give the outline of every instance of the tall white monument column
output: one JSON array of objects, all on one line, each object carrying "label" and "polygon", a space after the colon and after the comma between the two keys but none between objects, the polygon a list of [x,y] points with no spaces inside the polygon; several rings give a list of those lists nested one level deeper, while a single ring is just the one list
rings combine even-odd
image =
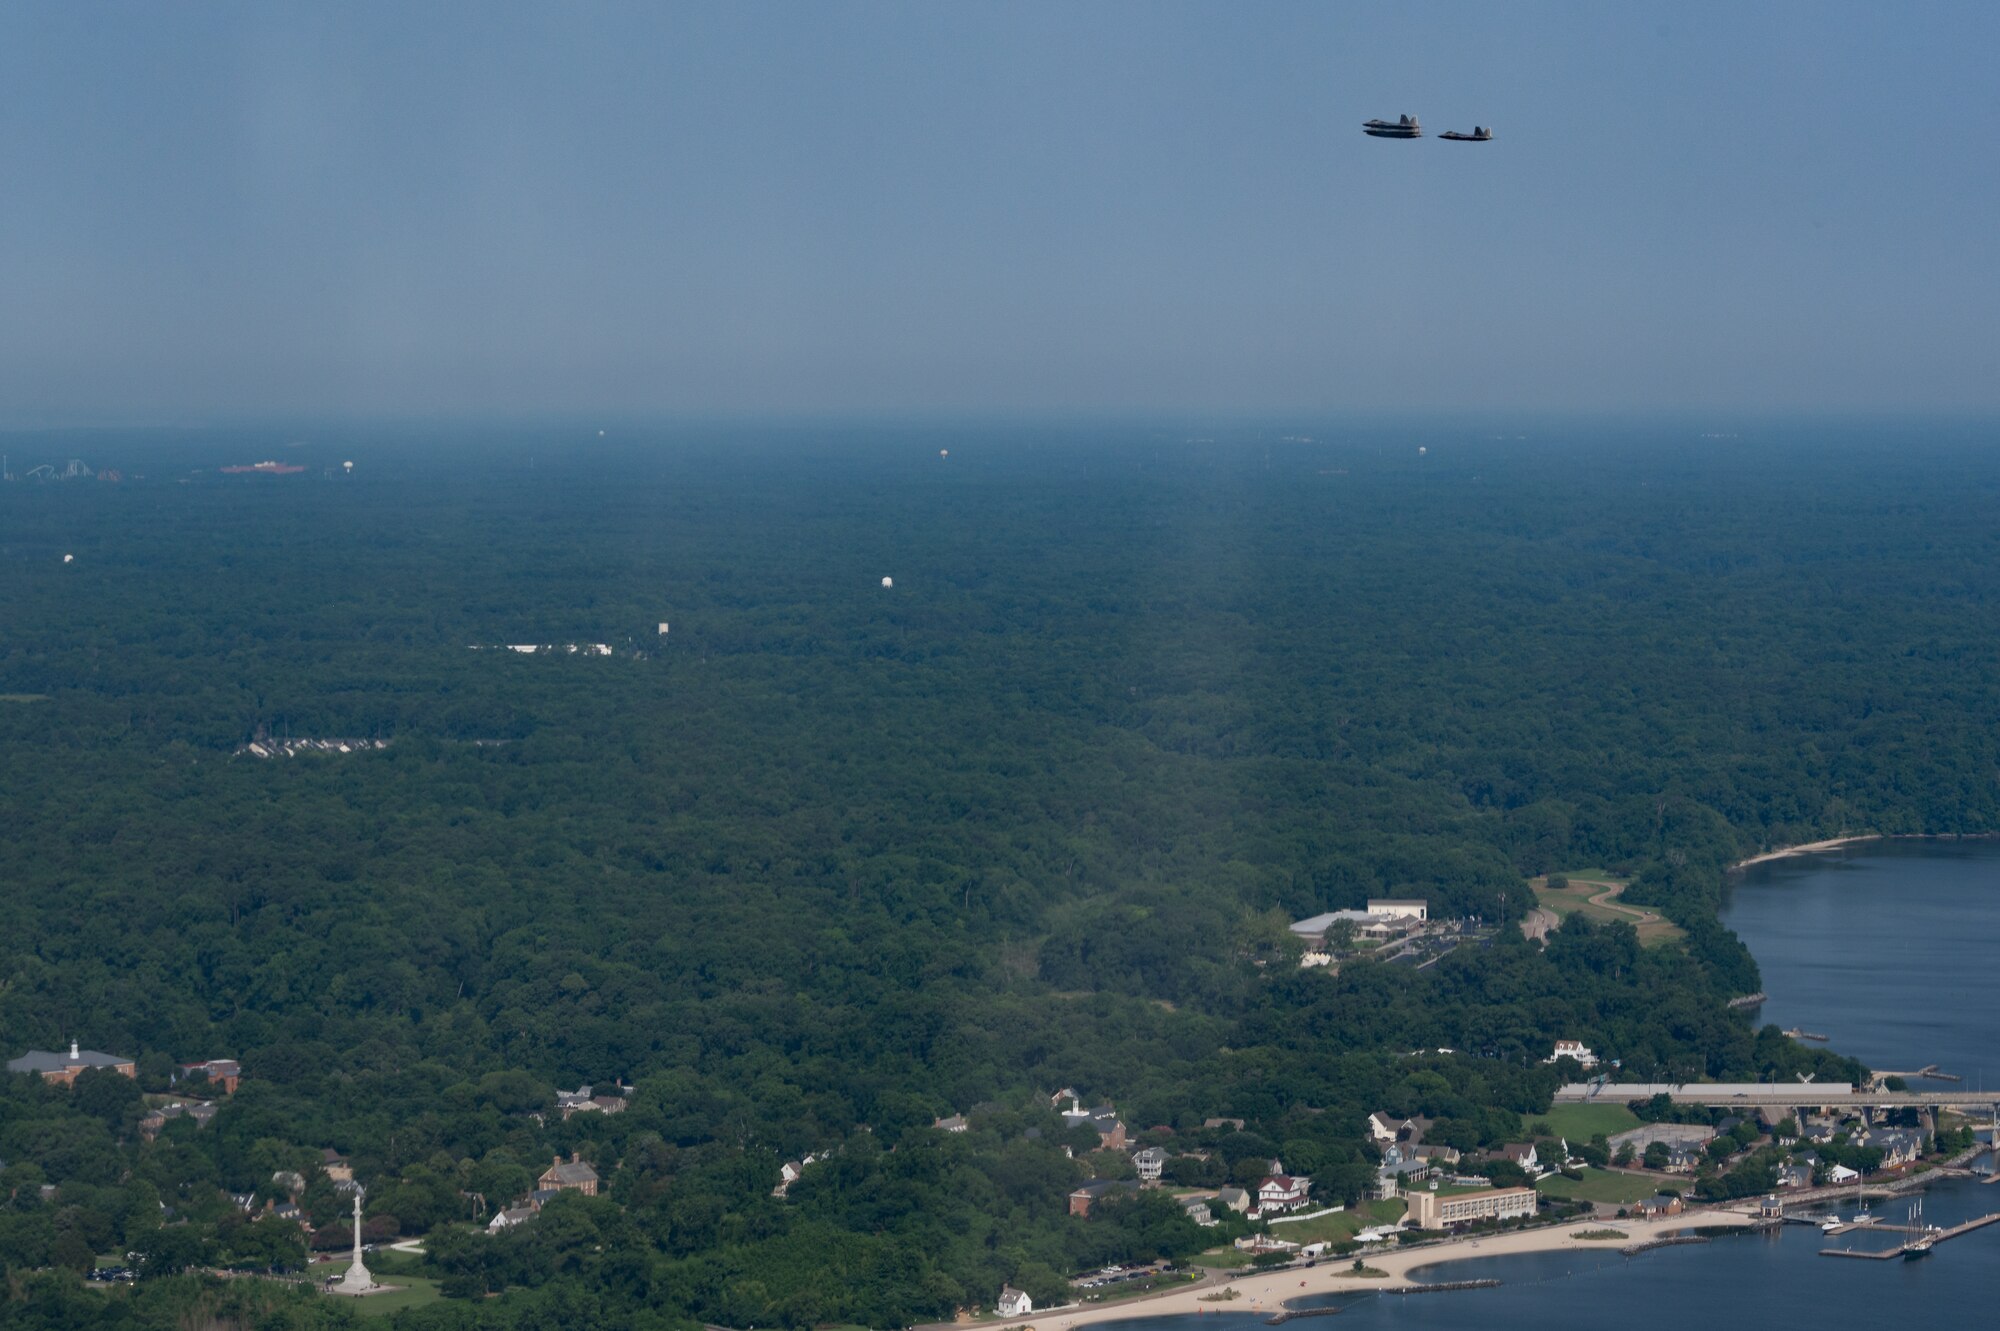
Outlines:
[{"label": "tall white monument column", "polygon": [[337,1292],[348,1294],[359,1294],[374,1290],[377,1286],[363,1260],[362,1249],[362,1204],[361,1191],[356,1189],[354,1201],[353,1232],[353,1258],[351,1266],[335,1287]]}]

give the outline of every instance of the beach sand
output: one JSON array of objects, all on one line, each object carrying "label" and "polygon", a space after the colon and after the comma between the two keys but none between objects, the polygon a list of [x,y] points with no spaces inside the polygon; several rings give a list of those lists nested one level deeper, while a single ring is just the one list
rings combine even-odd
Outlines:
[{"label": "beach sand", "polygon": [[[1747,1213],[1733,1210],[1700,1209],[1657,1220],[1587,1218],[1561,1225],[1457,1239],[1415,1249],[1394,1248],[1360,1254],[1370,1267],[1387,1273],[1386,1277],[1356,1277],[1348,1273],[1352,1257],[1331,1259],[1312,1269],[1295,1269],[1194,1286],[1168,1294],[1100,1306],[1063,1308],[1025,1318],[1007,1319],[1006,1326],[1029,1325],[1060,1331],[1064,1328],[1132,1319],[1214,1312],[1277,1312],[1288,1301],[1311,1295],[1393,1289],[1456,1279],[1449,1271],[1426,1271],[1424,1279],[1412,1279],[1411,1271],[1463,1260],[1578,1249],[1619,1250],[1699,1227],[1749,1227],[1754,1219]],[[1577,1240],[1572,1233],[1611,1227],[1628,1236],[1617,1240]],[[1237,1290],[1238,1298],[1222,1302],[1202,1301],[1225,1288]]]},{"label": "beach sand", "polygon": [[1849,846],[1884,839],[1878,834],[1864,834],[1820,841],[1782,848],[1760,854],[1738,862],[1730,866],[1732,870],[1781,859],[1836,850]]}]

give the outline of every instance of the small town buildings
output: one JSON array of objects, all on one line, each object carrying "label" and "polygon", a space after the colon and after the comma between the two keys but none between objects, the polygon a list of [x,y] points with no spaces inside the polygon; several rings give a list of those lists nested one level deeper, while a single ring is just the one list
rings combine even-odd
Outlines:
[{"label": "small town buildings", "polygon": [[1213,1217],[1209,1204],[1206,1200],[1196,1197],[1189,1197],[1183,1201],[1182,1208],[1186,1216],[1201,1227],[1212,1227],[1218,1223]]},{"label": "small town buildings", "polygon": [[1830,1183],[1837,1185],[1855,1181],[1860,1178],[1859,1172],[1844,1165],[1836,1164],[1829,1169],[1827,1176]]},{"label": "small town buildings", "polygon": [[575,1190],[586,1196],[597,1196],[599,1177],[593,1167],[573,1154],[566,1163],[560,1156],[555,1156],[551,1167],[540,1175],[537,1181],[538,1187],[560,1191]]},{"label": "small town buildings", "polygon": [[324,1148],[321,1154],[321,1169],[328,1179],[336,1183],[353,1181],[353,1169],[350,1161],[333,1148]]},{"label": "small town buildings", "polygon": [[1683,1202],[1679,1196],[1662,1193],[1654,1196],[1639,1203],[1637,1210],[1642,1217],[1650,1219],[1674,1216],[1683,1213]]},{"label": "small town buildings", "polygon": [[963,1133],[969,1130],[969,1122],[963,1115],[954,1114],[949,1116],[936,1119],[933,1123],[933,1128],[950,1133]]},{"label": "small town buildings", "polygon": [[1252,1203],[1250,1195],[1244,1188],[1229,1186],[1219,1190],[1214,1198],[1215,1202],[1229,1210],[1242,1214],[1248,1212]]},{"label": "small town buildings", "polygon": [[787,1161],[781,1167],[779,1183],[770,1191],[772,1196],[782,1198],[787,1196],[789,1187],[802,1176],[803,1168],[801,1162]]},{"label": "small town buildings", "polygon": [[1491,1189],[1444,1195],[1422,1190],[1408,1194],[1408,1221],[1414,1228],[1437,1230],[1481,1222],[1530,1216],[1534,1214],[1538,1198],[1534,1188]]},{"label": "small town buildings", "polygon": [[1307,1177],[1277,1174],[1261,1180],[1257,1193],[1258,1210],[1262,1214],[1299,1209],[1307,1204],[1311,1180]]},{"label": "small town buildings", "polygon": [[1873,1148],[1882,1152],[1882,1168],[1894,1168],[1914,1162],[1922,1154],[1922,1141],[1919,1134],[1905,1130],[1875,1129],[1854,1140],[1853,1144],[1866,1148]]},{"label": "small town buildings", "polygon": [[242,1078],[240,1064],[234,1059],[218,1059],[181,1065],[177,1070],[174,1080],[179,1081],[198,1076],[206,1079],[209,1085],[226,1095],[233,1094]]},{"label": "small town buildings", "polygon": [[1579,1040],[1559,1039],[1555,1041],[1552,1055],[1543,1061],[1551,1064],[1565,1057],[1573,1059],[1583,1068],[1588,1069],[1596,1066],[1599,1060],[1593,1051]]},{"label": "small town buildings", "polygon": [[495,1214],[487,1224],[488,1233],[499,1233],[526,1223],[534,1218],[537,1213],[534,1209],[526,1207],[504,1209]]},{"label": "small town buildings", "polygon": [[1127,1143],[1126,1129],[1113,1107],[1107,1104],[1090,1110],[1083,1109],[1078,1099],[1072,1095],[1069,1109],[1060,1111],[1066,1128],[1089,1124],[1100,1136],[1100,1149],[1123,1150]]},{"label": "small town buildings", "polygon": [[1503,1146],[1498,1154],[1498,1158],[1504,1159],[1518,1165],[1532,1177],[1542,1172],[1537,1149],[1533,1143],[1511,1143]]},{"label": "small town buildings", "polygon": [[1204,1120],[1203,1128],[1209,1130],[1229,1127],[1239,1132],[1243,1131],[1245,1126],[1245,1120],[1238,1117],[1212,1117]]},{"label": "small town buildings", "polygon": [[140,1119],[139,1126],[142,1135],[149,1141],[155,1139],[169,1121],[184,1117],[190,1119],[199,1127],[205,1126],[214,1119],[218,1111],[216,1105],[199,1101],[182,1101],[168,1103],[155,1107]]},{"label": "small town buildings", "polygon": [[1167,1158],[1167,1152],[1161,1147],[1154,1146],[1141,1149],[1133,1154],[1132,1160],[1141,1183],[1156,1183],[1160,1180]]},{"label": "small town buildings", "polygon": [[561,1091],[557,1092],[556,1107],[562,1118],[567,1119],[577,1112],[597,1112],[609,1114],[623,1112],[627,1106],[625,1096],[628,1088],[622,1085],[615,1087],[615,1093],[600,1093],[591,1084],[583,1084],[575,1091]]},{"label": "small town buildings", "polygon": [[81,1050],[73,1039],[67,1053],[31,1050],[6,1063],[7,1072],[37,1074],[45,1081],[69,1086],[85,1070],[91,1068],[106,1068],[136,1079],[136,1060],[127,1057],[94,1050]]},{"label": "small town buildings", "polygon": [[1706,1158],[1705,1151],[1693,1148],[1677,1147],[1669,1147],[1666,1172],[1679,1173],[1695,1173],[1700,1169]]},{"label": "small town buildings", "polygon": [[1109,1195],[1117,1193],[1136,1191],[1138,1186],[1134,1181],[1096,1181],[1082,1185],[1069,1194],[1069,1215],[1088,1218],[1094,1205]]},{"label": "small town buildings", "polygon": [[1028,1294],[1010,1286],[1004,1286],[996,1303],[996,1312],[1001,1317],[1019,1317],[1029,1315],[1033,1310],[1032,1300]]},{"label": "small town buildings", "polygon": [[1288,1253],[1298,1251],[1300,1245],[1294,1242],[1277,1239],[1265,1234],[1255,1234],[1236,1239],[1233,1244],[1235,1249],[1254,1255],[1261,1255],[1265,1253]]},{"label": "small town buildings", "polygon": [[1366,1124],[1370,1139],[1378,1144],[1386,1144],[1398,1141],[1410,1125],[1410,1120],[1398,1118],[1391,1115],[1378,1111],[1369,1115]]},{"label": "small town buildings", "polygon": [[1392,1163],[1385,1163],[1377,1171],[1374,1192],[1375,1200],[1391,1200],[1411,1185],[1429,1178],[1436,1170],[1430,1161],[1419,1159],[1400,1159]]}]

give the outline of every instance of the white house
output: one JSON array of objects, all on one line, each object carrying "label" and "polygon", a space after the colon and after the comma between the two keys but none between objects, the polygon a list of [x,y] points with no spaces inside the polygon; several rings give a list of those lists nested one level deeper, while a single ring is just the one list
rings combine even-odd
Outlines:
[{"label": "white house", "polygon": [[1133,1154],[1132,1159],[1139,1179],[1146,1183],[1157,1183],[1161,1177],[1167,1158],[1167,1153],[1162,1147],[1152,1146],[1141,1149]]},{"label": "white house", "polygon": [[1836,1185],[1856,1181],[1860,1176],[1858,1172],[1844,1165],[1834,1164],[1828,1174],[1829,1182]]},{"label": "white house", "polygon": [[487,1227],[490,1233],[499,1233],[523,1224],[534,1218],[536,1212],[529,1207],[503,1209],[495,1214]]},{"label": "white house", "polygon": [[1004,1286],[996,1303],[996,1312],[1003,1317],[1017,1317],[1029,1315],[1033,1310],[1032,1300],[1027,1293],[1009,1286]]},{"label": "white house", "polygon": [[1267,1215],[1274,1211],[1288,1211],[1297,1209],[1307,1204],[1311,1180],[1306,1177],[1277,1174],[1262,1180],[1257,1191],[1258,1210]]},{"label": "white house", "polygon": [[1574,1059],[1580,1066],[1586,1069],[1596,1066],[1599,1060],[1592,1050],[1580,1041],[1574,1040],[1558,1039],[1555,1043],[1552,1055],[1543,1061],[1547,1063],[1553,1063],[1562,1058],[1567,1057]]}]

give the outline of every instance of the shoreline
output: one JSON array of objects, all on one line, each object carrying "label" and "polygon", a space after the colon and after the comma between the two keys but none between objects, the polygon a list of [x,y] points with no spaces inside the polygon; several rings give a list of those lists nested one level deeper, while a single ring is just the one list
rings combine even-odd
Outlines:
[{"label": "shoreline", "polygon": [[1868,833],[1840,837],[1785,847],[1762,853],[1729,865],[1727,871],[1733,872],[1755,865],[1794,857],[1835,851],[1854,845],[1887,839],[1881,834]]},{"label": "shoreline", "polygon": [[[1702,1228],[1750,1229],[1755,1219],[1743,1211],[1702,1207],[1665,1219],[1605,1221],[1586,1216],[1564,1224],[1453,1239],[1418,1247],[1356,1254],[1387,1276],[1357,1277],[1337,1261],[1313,1267],[1254,1274],[1097,1307],[1070,1306],[1021,1318],[996,1319],[995,1326],[1053,1328],[1058,1331],[1091,1324],[1167,1316],[1197,1316],[1214,1312],[1276,1314],[1299,1297],[1419,1288],[1442,1282],[1414,1279],[1415,1273],[1469,1260],[1571,1250],[1588,1250],[1614,1253]],[[1571,1234],[1607,1225],[1621,1230],[1626,1237],[1614,1240],[1578,1240]],[[1202,1300],[1224,1289],[1236,1290],[1238,1297],[1221,1303]]]},{"label": "shoreline", "polygon": [[1728,865],[1725,872],[1733,872],[1762,863],[1799,856],[1837,851],[1855,845],[1881,841],[1933,841],[1940,842],[2000,840],[2000,832],[1983,831],[1951,833],[1863,833],[1778,848]]}]

